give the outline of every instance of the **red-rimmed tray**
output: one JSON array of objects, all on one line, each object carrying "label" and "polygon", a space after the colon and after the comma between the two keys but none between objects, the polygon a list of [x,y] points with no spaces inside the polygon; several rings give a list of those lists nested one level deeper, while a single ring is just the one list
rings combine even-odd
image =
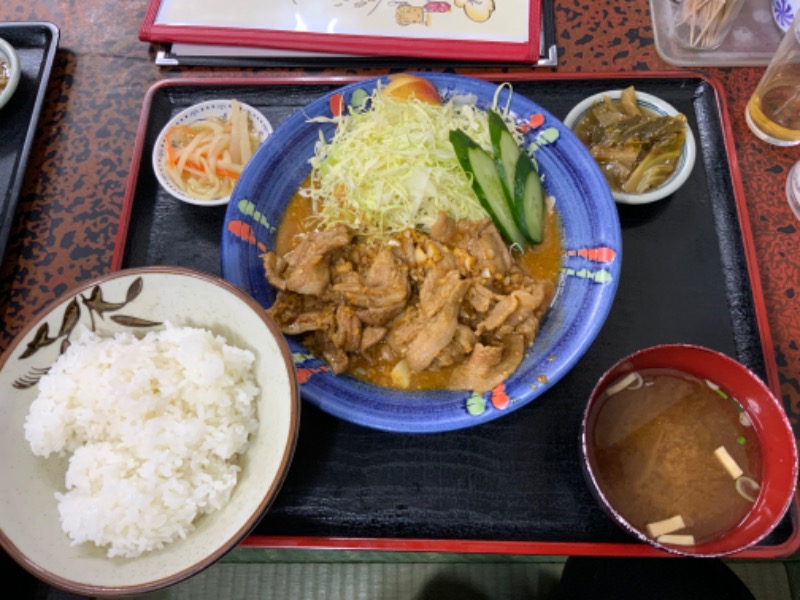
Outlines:
[{"label": "red-rimmed tray", "polygon": [[[623,271],[615,304],[599,337],[574,370],[535,404],[481,427],[441,434],[399,435],[366,429],[334,418],[305,404],[297,451],[286,483],[269,513],[243,543],[249,547],[332,548],[518,554],[657,555],[657,551],[631,540],[605,516],[592,499],[580,472],[578,437],[583,406],[596,380],[616,360],[638,348],[664,342],[688,342],[712,347],[739,359],[779,391],[776,366],[723,93],[715,81],[699,74],[682,73],[540,75],[483,74],[483,78],[512,82],[515,89],[559,117],[590,93],[631,85],[664,99],[686,115],[699,143],[699,158],[688,183],[674,197],[648,206],[619,206],[623,235]],[[161,82],[149,90],[143,107],[113,268],[153,264],[180,264],[218,274],[224,207],[200,209],[178,202],[159,188],[150,164],[151,149],[162,126],[180,109],[205,99],[234,96],[260,109],[274,125],[322,94],[358,76],[257,79],[186,79]],[[800,546],[797,500],[775,531],[745,556],[773,557],[790,554]]]},{"label": "red-rimmed tray", "polygon": [[0,36],[15,48],[19,58],[22,71],[18,87],[9,101],[0,111],[0,260],[4,253],[24,178],[26,168],[57,49],[60,32],[54,24],[42,22],[0,22]]}]

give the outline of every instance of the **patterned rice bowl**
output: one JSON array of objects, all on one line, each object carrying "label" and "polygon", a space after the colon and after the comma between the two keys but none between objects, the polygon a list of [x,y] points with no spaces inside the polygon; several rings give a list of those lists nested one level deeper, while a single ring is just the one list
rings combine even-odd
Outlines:
[{"label": "patterned rice bowl", "polygon": [[[5,486],[0,502],[0,544],[9,555],[33,575],[55,587],[86,596],[129,596],[157,590],[185,579],[209,566],[238,544],[260,520],[276,496],[291,463],[299,426],[300,399],[289,349],[274,323],[249,296],[217,277],[178,267],[145,267],[114,272],[82,284],[49,306],[12,343],[0,359],[0,475]],[[238,479],[228,502],[215,512],[197,517],[186,537],[132,558],[108,556],[106,550],[87,541],[75,546],[62,530],[55,493],[65,491],[66,457],[37,458],[25,438],[23,423],[37,394],[37,383],[67,346],[87,329],[106,339],[124,331],[139,337],[166,326],[202,328],[225,338],[228,344],[251,351],[255,356],[254,374],[261,393],[255,398],[258,427],[250,436],[245,454],[240,457]]]}]

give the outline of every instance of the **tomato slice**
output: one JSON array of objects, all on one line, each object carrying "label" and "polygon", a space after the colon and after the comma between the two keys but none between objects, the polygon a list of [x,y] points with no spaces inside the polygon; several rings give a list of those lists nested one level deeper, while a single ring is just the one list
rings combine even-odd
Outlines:
[{"label": "tomato slice", "polygon": [[413,98],[421,102],[433,104],[441,104],[441,99],[435,86],[428,80],[422,77],[403,73],[391,76],[389,84],[382,90],[382,95],[386,98],[407,101]]}]

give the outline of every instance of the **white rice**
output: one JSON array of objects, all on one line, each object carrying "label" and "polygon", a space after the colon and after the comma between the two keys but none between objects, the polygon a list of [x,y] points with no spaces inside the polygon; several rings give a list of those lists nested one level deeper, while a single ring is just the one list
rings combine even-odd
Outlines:
[{"label": "white rice", "polygon": [[104,339],[85,329],[39,382],[39,392],[25,421],[25,436],[35,456],[71,455],[65,478],[66,493],[56,493],[61,524],[74,545],[90,542],[107,547],[108,556],[133,557],[184,537],[194,528],[195,519],[220,508],[229,500],[240,470],[237,460],[257,426],[255,399],[259,392],[253,373],[254,354],[227,344],[225,339],[202,329],[168,326],[162,331],[149,333],[140,339],[126,332]]}]

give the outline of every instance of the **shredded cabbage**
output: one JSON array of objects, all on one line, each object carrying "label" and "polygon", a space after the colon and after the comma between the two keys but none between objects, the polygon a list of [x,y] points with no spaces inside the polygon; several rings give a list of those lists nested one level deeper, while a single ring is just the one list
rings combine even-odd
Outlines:
[{"label": "shredded cabbage", "polygon": [[312,166],[312,184],[302,192],[314,201],[316,211],[325,226],[344,222],[364,235],[387,236],[412,228],[428,231],[442,210],[454,219],[479,220],[487,216],[471,187],[471,182],[458,163],[448,134],[453,129],[461,129],[487,150],[491,149],[486,112],[457,98],[438,105],[413,100],[401,101],[383,98],[379,86],[366,102],[367,110],[352,109],[339,116],[314,118],[311,122],[331,122],[337,126],[333,138],[328,142],[321,133],[310,162]]}]

